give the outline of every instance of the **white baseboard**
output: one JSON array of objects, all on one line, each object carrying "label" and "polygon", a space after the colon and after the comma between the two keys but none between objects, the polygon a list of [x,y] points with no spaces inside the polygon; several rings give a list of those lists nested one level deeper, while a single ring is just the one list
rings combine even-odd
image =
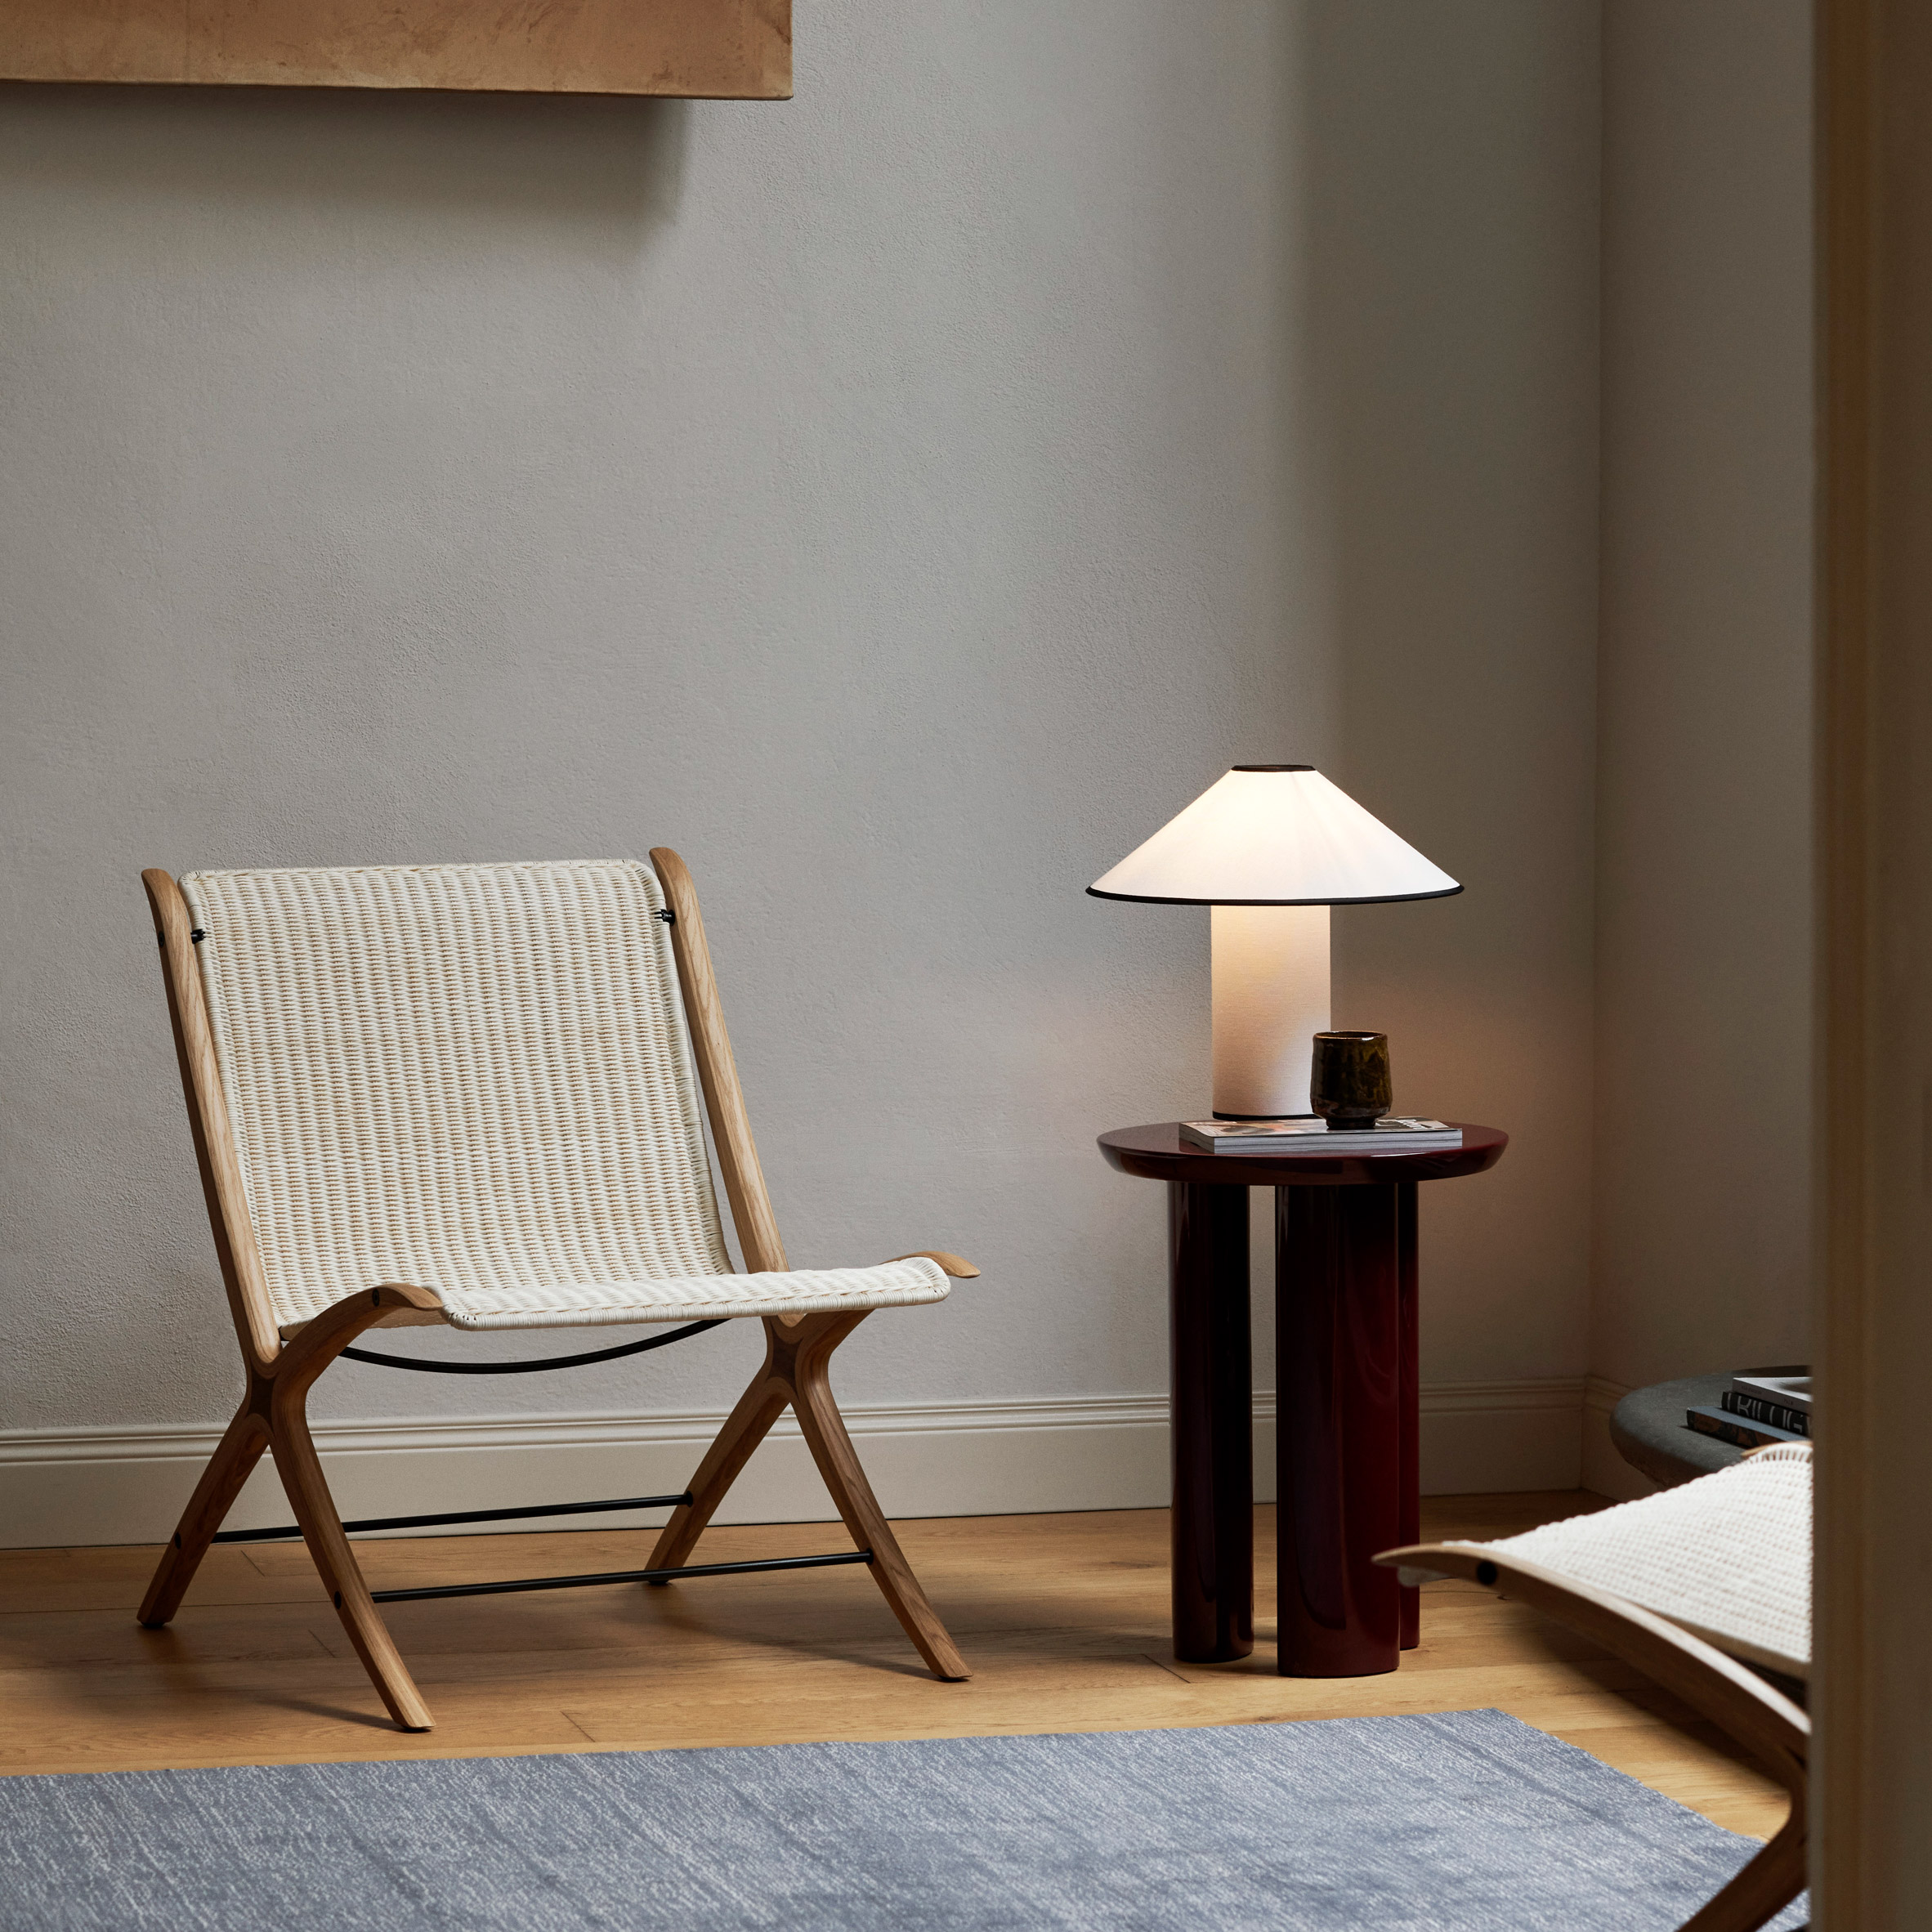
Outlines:
[{"label": "white baseboard", "polygon": [[[883,1507],[897,1517],[1143,1506],[1165,1497],[1167,1438],[1165,1398],[1132,1398],[923,1407],[846,1407],[844,1415]],[[341,1514],[350,1519],[682,1491],[724,1418],[723,1411],[315,1424],[314,1433]],[[96,1430],[0,1435],[0,1547],[160,1541],[172,1526],[219,1434],[212,1429]],[[740,1477],[717,1520],[732,1523],[832,1520],[835,1515],[794,1419],[786,1415]],[[230,1512],[230,1527],[256,1528],[290,1521],[288,1506],[266,1458]],[[593,1518],[534,1519],[504,1528],[613,1527],[662,1522],[666,1509]]]},{"label": "white baseboard", "polygon": [[1632,1500],[1657,1492],[1658,1486],[1623,1460],[1609,1436],[1610,1414],[1630,1388],[1599,1375],[1586,1377],[1584,1389],[1582,1467],[1582,1487],[1617,1501]]},{"label": "white baseboard", "polygon": [[[1167,1406],[1165,1394],[1026,1402],[847,1407],[846,1417],[883,1506],[896,1517],[920,1517],[1161,1506],[1169,1496]],[[342,1514],[351,1519],[682,1490],[723,1415],[708,1412],[318,1424],[315,1434]],[[219,1434],[217,1429],[109,1428],[0,1433],[0,1548],[159,1542],[170,1531]],[[1581,1466],[1584,1384],[1566,1380],[1442,1386],[1422,1392],[1423,1488],[1436,1494],[1574,1488]],[[720,1522],[829,1521],[834,1515],[795,1423],[787,1415],[740,1478]],[[231,1528],[266,1527],[290,1519],[279,1484],[265,1460],[228,1518]],[[1274,1398],[1255,1397],[1257,1499],[1272,1500]],[[589,1518],[602,1527],[660,1522],[661,1509]],[[582,1518],[539,1519],[516,1527],[588,1527]]]},{"label": "white baseboard", "polygon": [[1581,1407],[1584,1384],[1576,1378],[1425,1386],[1420,1395],[1422,1492],[1433,1496],[1573,1489],[1579,1485],[1581,1465]]}]

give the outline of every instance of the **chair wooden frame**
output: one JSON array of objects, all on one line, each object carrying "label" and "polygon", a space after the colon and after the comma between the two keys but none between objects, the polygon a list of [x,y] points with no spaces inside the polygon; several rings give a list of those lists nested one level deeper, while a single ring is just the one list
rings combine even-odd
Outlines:
[{"label": "chair wooden frame", "polygon": [[1755,1932],[1798,1895],[1806,1885],[1807,1772],[1811,1725],[1806,1711],[1752,1670],[1687,1630],[1623,1599],[1576,1581],[1549,1568],[1500,1555],[1483,1547],[1437,1544],[1404,1547],[1381,1554],[1375,1560],[1384,1565],[1467,1579],[1504,1592],[1564,1624],[1637,1668],[1717,1726],[1761,1764],[1790,1795],[1791,1808],[1784,1825],[1721,1890],[1685,1922],[1679,1932]]},{"label": "chair wooden frame", "polygon": [[[271,1451],[302,1536],[354,1648],[395,1722],[406,1730],[428,1730],[434,1720],[378,1611],[332,1497],[305,1415],[309,1389],[355,1339],[371,1326],[437,1323],[442,1304],[432,1290],[403,1282],[374,1285],[346,1296],[284,1340],[268,1289],[221,1084],[188,906],[172,875],[151,868],[141,874],[154,919],[184,1093],[213,1238],[246,1375],[246,1391],[160,1559],[137,1615],[142,1626],[159,1629],[172,1618],[222,1522],[264,1450]],[[703,1459],[683,1500],[658,1535],[648,1568],[678,1571],[757,1446],[789,1406],[793,1411],[839,1515],[900,1624],[936,1678],[962,1681],[969,1672],[900,1549],[867,1480],[829,1386],[830,1357],[870,1310],[764,1317],[767,1356]],[[656,847],[650,854],[667,903],[682,998],[718,1161],[748,1272],[785,1272],[788,1265],[754,1143],[691,874],[675,851]],[[973,1277],[979,1271],[953,1254],[922,1250],[951,1277]]]}]

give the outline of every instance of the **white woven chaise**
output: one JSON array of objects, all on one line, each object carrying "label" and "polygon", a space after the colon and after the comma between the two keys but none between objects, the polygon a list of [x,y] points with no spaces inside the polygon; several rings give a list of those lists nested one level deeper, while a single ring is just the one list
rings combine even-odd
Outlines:
[{"label": "white woven chaise", "polygon": [[[161,1560],[139,1614],[150,1629],[171,1620],[211,1542],[300,1533],[369,1673],[399,1726],[427,1729],[432,1718],[376,1609],[377,1601],[463,1590],[369,1592],[325,1483],[305,1418],[307,1390],[338,1355],[440,1372],[516,1372],[642,1352],[734,1317],[764,1320],[767,1357],[680,1497],[610,1500],[676,1505],[644,1568],[584,1581],[660,1581],[748,1565],[687,1566],[686,1558],[755,1447],[790,1406],[856,1548],[797,1564],[863,1561],[932,1673],[959,1680],[967,1670],[900,1551],[859,1465],[828,1384],[830,1354],[873,1309],[939,1301],[972,1264],[935,1250],[861,1268],[789,1269],[752,1140],[690,874],[673,851],[655,849],[650,867],[630,861],[199,873],[146,871],[196,1154],[247,1380],[246,1393]],[[466,1330],[680,1323],[643,1341],[534,1363],[422,1362],[348,1347],[369,1327],[433,1323]],[[271,1449],[297,1522],[286,1532],[219,1533],[221,1521],[263,1450]],[[724,1242],[704,1141],[707,1119],[745,1266],[736,1271]],[[382,1528],[459,1519],[385,1518]]]},{"label": "white woven chaise", "polygon": [[1376,1560],[1398,1568],[1405,1585],[1452,1575],[1498,1589],[1572,1626],[1639,1669],[1722,1729],[1765,1766],[1791,1795],[1791,1811],[1781,1831],[1679,1932],[1754,1932],[1793,1899],[1805,1885],[1806,1777],[1810,1725],[1805,1710],[1758,1672],[1761,1669],[1802,1680],[1809,1674],[1813,1451],[1807,1443],[1761,1450],[1733,1467],[1638,1500],[1490,1543],[1458,1541],[1389,1550]]}]

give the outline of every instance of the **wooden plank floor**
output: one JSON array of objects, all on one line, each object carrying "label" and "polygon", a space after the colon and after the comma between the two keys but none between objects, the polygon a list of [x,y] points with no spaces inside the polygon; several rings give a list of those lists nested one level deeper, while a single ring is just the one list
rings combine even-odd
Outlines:
[{"label": "wooden plank floor", "polygon": [[[1272,1672],[1272,1511],[1257,1523],[1258,1644],[1254,1657],[1232,1666],[1178,1665],[1168,1646],[1167,1514],[1146,1511],[910,1521],[898,1526],[906,1550],[976,1673],[970,1683],[943,1685],[926,1675],[862,1568],[387,1606],[391,1627],[439,1722],[430,1734],[391,1729],[299,1545],[228,1546],[212,1552],[173,1626],[141,1630],[132,1616],[158,1551],[130,1547],[0,1552],[0,1773],[88,1770],[1188,1726],[1496,1706],[1571,1742],[1733,1829],[1766,1836],[1783,1815],[1777,1788],[1637,1673],[1527,1610],[1469,1585],[1444,1581],[1424,1590],[1422,1644],[1393,1675],[1344,1680],[1285,1679]],[[633,1567],[650,1539],[642,1532],[584,1532],[365,1541],[360,1552],[373,1589]],[[1500,1536],[1599,1505],[1600,1498],[1572,1493],[1426,1500],[1425,1537]],[[694,1560],[807,1553],[848,1546],[837,1524],[713,1529]]]}]

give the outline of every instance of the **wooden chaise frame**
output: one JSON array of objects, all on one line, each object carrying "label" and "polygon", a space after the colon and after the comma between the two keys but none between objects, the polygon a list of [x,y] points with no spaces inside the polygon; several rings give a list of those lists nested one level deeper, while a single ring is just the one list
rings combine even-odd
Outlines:
[{"label": "wooden chaise frame", "polygon": [[[333,1500],[306,1418],[306,1394],[319,1376],[367,1328],[439,1322],[440,1298],[421,1286],[390,1282],[351,1292],[284,1340],[266,1284],[221,1079],[187,903],[172,874],[153,868],[142,874],[156,925],[181,1078],[213,1238],[243,1360],[247,1389],[161,1558],[137,1615],[142,1626],[159,1629],[172,1619],[211,1543],[291,1532],[217,1532],[262,1451],[270,1449],[306,1545],[354,1648],[397,1725],[428,1730],[432,1717],[377,1610],[378,1601],[472,1593],[472,1586],[371,1594]],[[610,1581],[668,1582],[680,1576],[864,1562],[925,1665],[941,1680],[964,1680],[969,1672],[897,1545],[865,1475],[829,1386],[830,1357],[870,1310],[763,1317],[767,1354],[680,1497],[622,1499],[676,1505],[642,1571],[474,1587],[476,1591]],[[707,1116],[747,1272],[785,1272],[788,1266],[749,1126],[691,875],[675,851],[656,847],[650,854],[669,911],[673,955]],[[685,1560],[755,1448],[789,1406],[856,1549],[848,1555],[689,1567]],[[351,1524],[357,1529],[493,1520],[547,1513],[528,1508]],[[921,1250],[950,1277],[972,1277],[979,1271],[956,1254]]]},{"label": "wooden chaise frame", "polygon": [[1806,1711],[1753,1670],[1676,1625],[1622,1599],[1535,1563],[1501,1556],[1482,1547],[1436,1544],[1396,1549],[1377,1556],[1379,1563],[1434,1575],[1462,1577],[1501,1591],[1561,1622],[1635,1667],[1715,1725],[1763,1765],[1789,1795],[1791,1808],[1784,1825],[1724,1888],[1679,1928],[1679,1932],[1755,1932],[1798,1895],[1806,1884],[1807,1768],[1811,1725]]}]

